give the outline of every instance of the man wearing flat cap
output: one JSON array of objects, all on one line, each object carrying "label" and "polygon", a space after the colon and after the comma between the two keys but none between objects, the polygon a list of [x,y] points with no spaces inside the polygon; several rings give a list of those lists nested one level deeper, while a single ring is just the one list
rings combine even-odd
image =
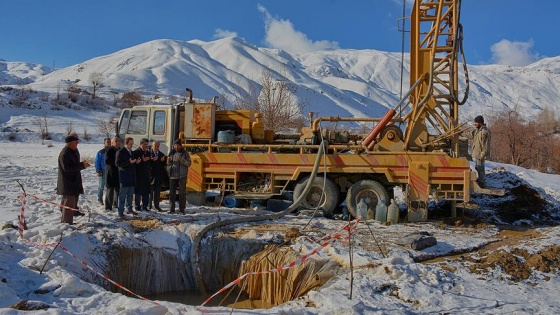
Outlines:
[{"label": "man wearing flat cap", "polygon": [[77,147],[79,139],[76,135],[70,135],[65,138],[66,145],[59,154],[58,165],[57,194],[62,196],[62,200],[61,204],[71,209],[61,208],[62,215],[61,222],[64,223],[73,224],[73,216],[82,214],[72,209],[78,209],[77,208],[79,195],[84,193],[82,182],[81,171],[82,170],[90,166],[90,164],[86,161],[80,161],[80,154]]},{"label": "man wearing flat cap", "polygon": [[471,154],[474,162],[475,162],[475,168],[478,174],[478,178],[477,181],[480,187],[486,187],[485,174],[485,161],[489,155],[490,147],[490,132],[485,124],[483,116],[478,115],[480,116],[476,116],[473,123],[475,128],[469,136],[473,141]]}]

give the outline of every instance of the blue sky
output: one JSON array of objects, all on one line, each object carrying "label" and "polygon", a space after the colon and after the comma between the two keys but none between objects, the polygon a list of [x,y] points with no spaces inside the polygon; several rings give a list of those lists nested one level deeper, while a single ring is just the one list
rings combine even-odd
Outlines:
[{"label": "blue sky", "polygon": [[[198,0],[99,0],[95,1],[73,0],[1,0],[0,7],[2,12],[0,20],[0,59],[37,63],[59,68],[69,66],[155,39],[200,40],[208,41],[234,34],[257,46],[280,48],[292,52],[339,48],[348,49],[372,49],[401,52],[401,35],[397,28],[397,19],[402,16],[402,0]],[[461,20],[464,26],[466,59],[469,64],[496,64],[525,65],[541,58],[560,56],[560,42],[556,33],[560,2],[556,0],[526,1],[518,0],[463,0]],[[407,15],[410,11],[411,1],[407,0]]]}]

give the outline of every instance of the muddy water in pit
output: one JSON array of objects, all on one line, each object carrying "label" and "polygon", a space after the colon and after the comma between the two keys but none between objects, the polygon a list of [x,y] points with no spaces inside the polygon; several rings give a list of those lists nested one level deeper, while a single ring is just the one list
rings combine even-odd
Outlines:
[{"label": "muddy water in pit", "polygon": [[484,255],[494,251],[502,246],[514,246],[524,241],[541,237],[543,235],[534,229],[515,226],[497,226],[500,230],[496,237],[497,239],[479,248],[476,248],[459,253],[455,253],[451,255],[446,255],[422,261],[422,263],[428,264],[435,263],[441,263],[447,260],[453,260],[462,259],[466,254],[473,253],[480,253]]}]

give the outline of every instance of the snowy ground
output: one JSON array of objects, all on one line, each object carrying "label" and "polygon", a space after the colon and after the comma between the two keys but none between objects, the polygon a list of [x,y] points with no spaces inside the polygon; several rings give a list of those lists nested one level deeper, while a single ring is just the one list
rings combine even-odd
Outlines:
[{"label": "snowy ground", "polygon": [[[337,261],[344,269],[322,287],[296,300],[271,309],[235,310],[235,314],[364,314],[377,313],[556,314],[560,313],[560,302],[557,298],[557,290],[560,285],[557,261],[551,261],[549,270],[531,270],[525,279],[514,278],[499,261],[484,260],[484,256],[503,250],[516,253],[514,248],[532,253],[560,243],[560,227],[554,226],[530,227],[531,219],[509,222],[519,228],[520,236],[514,237],[503,231],[503,226],[493,225],[501,219],[483,215],[488,221],[472,219],[470,210],[467,217],[455,223],[444,220],[388,226],[372,223],[371,227],[380,243],[382,252],[388,256],[384,259],[365,225],[358,226],[357,248],[354,253],[354,274],[352,299],[350,293],[348,247],[343,243],[335,243],[318,254]],[[52,248],[32,246],[18,239],[17,229],[9,228],[0,230],[0,314],[18,314],[10,306],[26,299],[33,305],[49,305],[48,309],[39,312],[47,314],[167,314],[226,313],[230,309],[223,307],[212,307],[199,310],[194,306],[158,301],[160,305],[104,290],[101,286],[89,282],[100,281],[78,261],[59,249],[48,259]],[[116,222],[116,213],[105,213],[95,204],[97,183],[93,168],[82,171],[85,193],[81,200],[81,207],[92,211],[91,217],[78,218],[74,227],[59,223],[60,213],[56,207],[28,199],[26,213],[28,229],[24,233],[25,239],[37,243],[57,242],[63,232],[63,247],[94,268],[103,263],[97,248],[117,238],[136,239],[156,248],[163,248],[181,255],[176,239],[182,234],[192,235],[204,225],[216,220],[216,216],[223,218],[235,216],[226,209],[189,207],[189,215],[180,218],[165,213],[154,215],[162,224],[150,232],[132,233],[128,222]],[[26,142],[0,142],[0,216],[2,224],[9,223],[16,225],[21,206],[18,196],[22,193],[16,179],[24,186],[28,193],[55,202],[59,199],[55,194],[57,157],[64,143],[55,140],[50,148],[28,135],[22,137]],[[500,176],[490,176],[490,183],[497,187],[505,187],[518,179],[537,189],[551,207],[547,217],[557,218],[560,199],[560,177],[506,165],[489,163],[489,169],[504,168]],[[438,239],[438,245],[418,251],[399,245],[407,234],[420,231],[430,232]],[[310,229],[328,233],[342,226],[342,220],[313,219]],[[303,226],[310,218],[290,216],[278,222],[285,226]],[[81,156],[93,158],[100,144],[80,143]],[[298,239],[294,248],[304,253],[315,246],[305,235]],[[432,257],[471,251],[483,247],[480,251],[427,262],[417,262]],[[247,237],[272,238],[271,233],[256,229]],[[481,213],[492,212],[485,206],[493,201],[481,197]],[[517,254],[522,265],[530,260]],[[44,273],[38,273],[46,262]]]}]

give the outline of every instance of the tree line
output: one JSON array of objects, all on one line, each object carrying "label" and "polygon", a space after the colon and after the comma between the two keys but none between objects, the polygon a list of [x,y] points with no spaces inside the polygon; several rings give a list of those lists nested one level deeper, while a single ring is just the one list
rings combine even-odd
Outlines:
[{"label": "tree line", "polygon": [[546,172],[560,173],[560,122],[553,110],[545,109],[535,119],[528,119],[514,109],[509,109],[497,113],[488,117],[488,126],[491,132],[490,153],[490,160],[514,165]]}]

